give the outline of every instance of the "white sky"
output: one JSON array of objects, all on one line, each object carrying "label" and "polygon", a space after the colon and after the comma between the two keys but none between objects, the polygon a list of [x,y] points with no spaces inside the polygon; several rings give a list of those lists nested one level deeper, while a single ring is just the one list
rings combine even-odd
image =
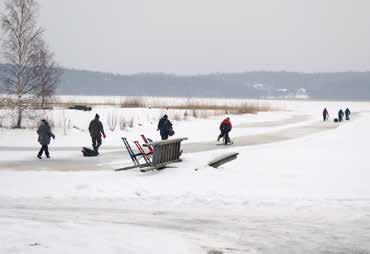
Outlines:
[{"label": "white sky", "polygon": [[329,72],[353,70],[370,70],[370,0],[364,0],[141,0],[39,0],[41,6],[40,23],[46,30],[46,37],[59,62],[66,67],[124,73],[151,72],[165,72],[181,74],[191,74],[217,72],[236,72],[254,70],[280,70],[314,72]]}]

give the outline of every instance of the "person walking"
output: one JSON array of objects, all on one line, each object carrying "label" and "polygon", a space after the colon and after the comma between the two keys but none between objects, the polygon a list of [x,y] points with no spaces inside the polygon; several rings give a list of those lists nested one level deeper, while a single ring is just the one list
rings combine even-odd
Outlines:
[{"label": "person walking", "polygon": [[43,159],[42,158],[44,151],[47,158],[50,158],[49,149],[48,151],[48,146],[50,143],[51,138],[55,139],[55,135],[51,132],[51,128],[48,122],[44,119],[43,120],[42,118],[41,123],[37,131],[38,137],[38,141],[41,145],[41,148],[37,156],[39,159]]},{"label": "person walking", "polygon": [[104,133],[104,128],[102,122],[98,119],[100,119],[100,115],[96,114],[94,119],[90,122],[89,126],[89,130],[92,141],[92,145],[95,152],[98,153],[98,150],[99,148],[102,144],[102,135],[105,139],[106,138],[105,131]]},{"label": "person walking", "polygon": [[340,109],[338,113],[338,118],[339,122],[342,122],[343,121],[344,113],[342,109]]},{"label": "person walking", "polygon": [[327,108],[324,108],[323,113],[323,121],[327,121],[329,118],[329,114]]},{"label": "person walking", "polygon": [[345,112],[345,116],[346,120],[350,120],[351,110],[350,112],[349,108],[346,108]]},{"label": "person walking", "polygon": [[157,131],[160,131],[161,139],[163,140],[167,140],[169,136],[175,135],[174,134],[173,127],[171,122],[168,120],[168,116],[166,115],[164,115],[159,121]]},{"label": "person walking", "polygon": [[231,142],[230,141],[229,133],[232,129],[232,125],[229,117],[228,117],[222,121],[219,128],[221,132],[217,139],[218,142],[223,136],[224,138],[224,144],[226,145]]}]

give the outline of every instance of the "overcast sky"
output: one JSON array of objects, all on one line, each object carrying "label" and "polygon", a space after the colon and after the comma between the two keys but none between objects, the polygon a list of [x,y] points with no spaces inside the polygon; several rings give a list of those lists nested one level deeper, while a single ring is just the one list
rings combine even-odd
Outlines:
[{"label": "overcast sky", "polygon": [[152,72],[164,72],[182,74],[192,74],[218,72],[237,72],[255,70],[279,70],[313,72],[329,72],[353,70],[370,70],[370,0],[364,0],[38,0],[41,6],[40,23],[46,30],[45,35],[59,62],[65,67],[123,73]]}]

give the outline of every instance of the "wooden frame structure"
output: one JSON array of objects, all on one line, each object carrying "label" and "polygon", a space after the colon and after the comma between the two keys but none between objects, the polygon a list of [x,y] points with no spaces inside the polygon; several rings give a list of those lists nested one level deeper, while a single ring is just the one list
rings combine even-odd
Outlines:
[{"label": "wooden frame structure", "polygon": [[180,158],[182,154],[181,146],[181,142],[188,139],[189,138],[177,138],[179,139],[174,139],[163,141],[153,142],[144,144],[143,146],[146,147],[152,147],[153,149],[153,154],[151,164],[153,168],[158,169],[164,168],[166,165],[177,162],[179,162],[182,160]]},{"label": "wooden frame structure", "polygon": [[[150,152],[146,153],[143,148],[138,141],[133,141],[140,153],[135,153],[129,144],[126,138],[122,138],[125,146],[134,165],[116,170],[116,171],[127,170],[135,168],[140,168],[143,173],[150,170],[159,169],[165,168],[168,164],[179,162],[182,160],[180,158],[182,154],[181,145],[181,141],[187,140],[187,138],[181,138],[155,142],[150,142],[148,138],[147,140],[144,135],[141,135],[145,143],[142,145],[147,148]],[[143,158],[145,162],[140,164],[140,158]]]}]

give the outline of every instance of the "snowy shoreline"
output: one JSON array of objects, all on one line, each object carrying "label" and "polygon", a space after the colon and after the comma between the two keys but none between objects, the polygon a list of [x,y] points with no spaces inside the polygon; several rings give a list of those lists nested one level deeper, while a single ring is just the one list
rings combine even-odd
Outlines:
[{"label": "snowy shoreline", "polygon": [[[368,104],[354,104],[354,117],[351,121],[338,124],[320,122],[321,105],[303,102],[290,111],[266,113],[253,116],[235,116],[236,125],[234,139],[241,145],[222,149],[215,148],[214,136],[218,129],[209,131],[209,126],[218,124],[218,119],[213,119],[176,123],[179,131],[191,130],[206,133],[205,137],[190,133],[194,138],[184,145],[183,162],[165,170],[142,173],[136,170],[115,172],[111,169],[130,162],[122,150],[104,150],[100,158],[84,161],[77,152],[57,144],[51,161],[33,159],[35,146],[28,141],[22,146],[0,148],[0,187],[0,224],[5,226],[0,231],[0,253],[126,253],[130,254],[153,253],[195,253],[206,254],[212,250],[221,251],[225,254],[258,253],[368,253],[370,249],[370,202],[368,144],[370,117]],[[240,154],[238,159],[216,169],[207,166],[207,161],[223,153],[237,150]],[[94,169],[87,171],[62,171],[72,165]],[[255,144],[252,137],[266,137],[275,142]],[[9,170],[11,166],[15,168],[32,167],[23,171]],[[22,160],[10,156],[22,152]],[[113,142],[106,140],[105,145],[115,147]],[[303,117],[298,121],[288,120],[298,116]],[[134,138],[139,132],[131,133]],[[123,133],[117,133],[117,138]]]}]

